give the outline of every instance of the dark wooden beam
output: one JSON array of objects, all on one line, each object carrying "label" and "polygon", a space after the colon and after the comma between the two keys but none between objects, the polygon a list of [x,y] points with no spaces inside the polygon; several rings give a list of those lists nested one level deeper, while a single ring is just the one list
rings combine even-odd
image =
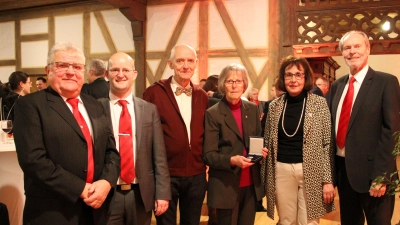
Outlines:
[{"label": "dark wooden beam", "polygon": [[39,34],[25,35],[21,35],[20,41],[22,42],[37,41],[48,40],[49,36],[48,32],[43,34]]},{"label": "dark wooden beam", "polygon": [[50,16],[70,15],[73,14],[87,12],[99,11],[103,10],[114,9],[114,7],[108,4],[103,3],[96,1],[84,1],[80,2],[67,4],[55,5],[47,5],[39,8],[29,9],[31,8],[25,9],[21,9],[10,11],[0,11],[0,22],[12,21],[28,19],[34,19],[43,17],[43,15]]},{"label": "dark wooden beam", "polygon": [[139,21],[132,21],[131,24],[133,34],[133,38],[135,49],[135,68],[138,73],[138,75],[135,82],[135,96],[142,97],[144,91],[146,87],[146,79],[147,75],[146,73],[147,69],[146,48],[146,29],[145,22]]},{"label": "dark wooden beam", "polygon": [[146,12],[147,0],[100,0],[100,2],[103,2],[111,5],[115,7],[115,8],[119,8],[120,12],[130,21],[140,21],[145,22],[146,20]]},{"label": "dark wooden beam", "polygon": [[0,60],[0,66],[12,66],[16,65],[16,60]]},{"label": "dark wooden beam", "polygon": [[45,6],[56,5],[73,3],[80,2],[89,1],[87,0],[28,0],[24,1],[18,0],[8,0],[6,1],[0,1],[0,11],[6,11],[24,9],[32,9]]},{"label": "dark wooden beam", "polygon": [[202,40],[199,43],[198,65],[198,68],[199,80],[203,79],[207,79],[208,75],[208,59],[209,37],[209,3],[208,1],[204,1],[199,3],[199,35],[198,40]]},{"label": "dark wooden beam", "polygon": [[210,0],[147,0],[147,5],[149,6],[160,5],[175,4],[179,3],[196,2],[207,2]]},{"label": "dark wooden beam", "polygon": [[[236,49],[207,49],[207,57],[210,58],[218,58],[225,57],[223,58],[235,57],[235,58],[239,57],[239,55]],[[269,53],[269,49],[247,49],[247,54],[248,52],[249,57],[267,57]],[[155,52],[147,52],[146,54],[147,59],[151,60],[154,59],[160,59],[164,57],[165,53],[165,51],[159,51]],[[199,50],[197,53],[198,55],[202,54]]]}]

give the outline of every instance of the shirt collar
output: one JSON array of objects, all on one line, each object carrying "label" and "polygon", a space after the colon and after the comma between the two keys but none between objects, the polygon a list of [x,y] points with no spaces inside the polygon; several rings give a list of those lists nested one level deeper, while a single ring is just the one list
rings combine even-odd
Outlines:
[{"label": "shirt collar", "polygon": [[353,75],[350,72],[349,74],[349,78],[352,77],[354,77],[356,81],[356,82],[361,84],[366,76],[367,73],[369,68],[368,63],[364,68],[357,73]]},{"label": "shirt collar", "polygon": [[[83,102],[80,96],[75,97],[79,100],[78,104],[79,103],[83,104]],[[61,95],[60,95],[64,101],[65,102],[68,100],[66,99],[70,99],[65,97]]]},{"label": "shirt collar", "polygon": [[180,87],[185,88],[190,87],[190,81],[189,83],[186,87],[182,87],[175,79],[175,75],[173,76],[172,77],[171,82],[171,86],[173,90],[177,88],[175,87]]},{"label": "shirt collar", "polygon": [[132,105],[133,103],[133,97],[131,92],[125,99],[121,99],[116,96],[110,92],[109,95],[110,101],[112,105],[113,105],[117,104],[118,100],[125,100],[129,103],[128,104]]}]

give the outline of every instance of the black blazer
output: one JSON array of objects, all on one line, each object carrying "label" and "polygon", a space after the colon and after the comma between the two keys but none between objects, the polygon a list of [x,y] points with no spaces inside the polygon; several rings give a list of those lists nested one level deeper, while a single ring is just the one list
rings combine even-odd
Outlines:
[{"label": "black blazer", "polygon": [[90,95],[95,98],[97,99],[102,98],[108,98],[110,87],[109,82],[107,82],[104,78],[100,77],[102,78],[98,78],[91,83],[89,84],[86,83],[82,85],[81,93],[84,93]]},{"label": "black blazer", "polygon": [[[350,118],[347,134],[345,148],[345,160],[348,178],[351,185],[354,190],[361,193],[365,193],[369,191],[372,180],[386,172],[389,174],[395,171],[396,167],[394,157],[391,153],[394,148],[394,144],[393,133],[400,130],[400,89],[398,79],[394,76],[386,73],[375,71],[369,68],[354,102]],[[332,85],[331,90],[327,96],[328,105],[330,109],[334,128],[332,142],[336,148],[336,133],[335,129],[336,117],[339,101],[349,77],[348,74],[335,81]]]},{"label": "black blazer", "polygon": [[[60,95],[50,88],[19,98],[15,106],[14,136],[19,163],[24,173],[24,182],[26,199],[23,218],[24,224],[79,224],[80,220],[89,213],[82,213],[86,205],[80,197],[86,183],[87,159],[87,146],[85,138],[72,113]],[[91,121],[93,133],[92,133],[94,157],[94,181],[105,179],[115,186],[119,175],[120,160],[119,155],[115,147],[115,141],[112,133],[108,126],[108,120],[100,103],[88,95],[80,94],[81,98]],[[105,224],[105,218],[113,191],[111,190],[107,200],[103,203],[102,207],[96,210],[91,210],[96,224]]]}]

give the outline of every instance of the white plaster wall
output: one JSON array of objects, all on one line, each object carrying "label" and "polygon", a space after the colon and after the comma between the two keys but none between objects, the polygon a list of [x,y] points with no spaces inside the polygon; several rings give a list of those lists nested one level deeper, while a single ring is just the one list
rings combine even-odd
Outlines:
[{"label": "white plaster wall", "polygon": [[46,16],[45,18],[29,19],[25,20],[21,20],[21,35],[37,34],[48,33],[48,19]]},{"label": "white plaster wall", "polygon": [[[23,68],[44,68],[46,65],[47,54],[49,50],[48,47],[48,41],[46,40],[44,41],[39,41],[25,42],[21,43],[21,67]],[[43,69],[43,73],[45,73],[44,69]]]},{"label": "white plaster wall", "polygon": [[13,21],[9,21],[11,22],[6,22],[0,23],[0,51],[0,60],[4,60],[15,59],[15,22]]},{"label": "white plaster wall", "polygon": [[55,17],[55,42],[71,42],[82,48],[83,48],[83,13],[78,13],[80,14],[76,14],[64,16],[59,16]]},{"label": "white plaster wall", "polygon": [[117,51],[134,51],[134,46],[132,30],[130,21],[122,14],[121,14],[119,10],[108,10],[106,11],[102,11],[102,14],[105,20],[108,30],[110,31],[111,37],[115,45],[116,45]]}]

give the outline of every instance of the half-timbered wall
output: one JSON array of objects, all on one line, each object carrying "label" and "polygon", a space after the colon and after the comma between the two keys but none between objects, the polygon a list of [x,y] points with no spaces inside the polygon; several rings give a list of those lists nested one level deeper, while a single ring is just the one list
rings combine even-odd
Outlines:
[{"label": "half-timbered wall", "polygon": [[[231,63],[241,63],[247,68],[251,80],[250,87],[254,86],[260,89],[260,99],[268,100],[270,87],[268,78],[275,75],[271,71],[276,71],[276,66],[277,54],[270,51],[276,48],[276,32],[272,33],[268,30],[276,28],[277,22],[270,28],[270,17],[274,16],[271,22],[277,20],[276,10],[270,10],[268,6],[276,4],[263,0],[214,0],[178,1],[148,1],[147,9],[146,36],[146,57],[145,74],[138,74],[146,77],[146,87],[159,79],[169,77],[173,72],[167,67],[167,62],[171,48],[178,43],[187,43],[191,45],[197,50],[199,61],[195,75],[191,80],[197,84],[200,78],[206,78],[212,74],[219,74],[223,67]],[[46,55],[50,47],[55,43],[61,41],[71,41],[82,47],[88,60],[95,58],[106,60],[113,53],[117,51],[124,51],[135,57],[131,22],[117,9],[105,3],[94,3],[90,2],[71,4],[65,7],[49,7],[44,9],[28,10],[17,12],[12,15],[0,14],[0,68],[0,80],[5,83],[10,73],[16,70],[21,70],[30,74],[43,75],[46,62]]]}]

